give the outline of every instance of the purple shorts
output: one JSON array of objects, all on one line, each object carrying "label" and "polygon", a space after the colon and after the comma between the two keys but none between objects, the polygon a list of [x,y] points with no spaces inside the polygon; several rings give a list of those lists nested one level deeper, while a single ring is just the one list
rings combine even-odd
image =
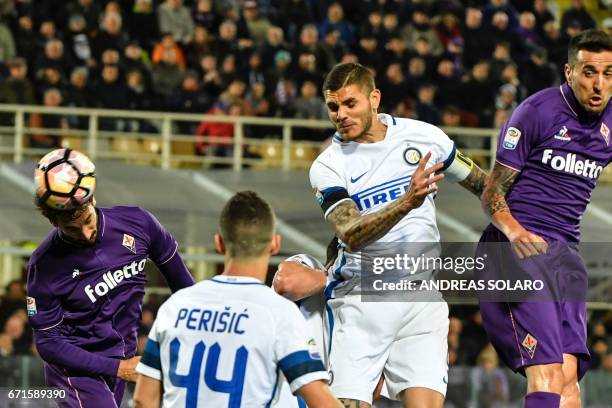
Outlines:
[{"label": "purple shorts", "polygon": [[506,279],[512,276],[518,279],[541,279],[548,289],[541,292],[528,294],[521,298],[514,295],[507,297],[507,301],[492,298],[490,293],[480,297],[480,308],[484,327],[492,343],[500,357],[512,370],[524,374],[524,368],[533,365],[563,363],[563,353],[577,356],[578,362],[578,379],[582,378],[588,369],[590,361],[590,356],[586,343],[587,339],[586,326],[586,282],[587,274],[584,263],[574,245],[560,242],[549,243],[547,254],[521,261],[514,255],[506,237],[496,229],[489,227],[482,235],[477,252],[477,256],[482,256],[486,253],[488,258],[484,269],[476,272],[476,279]]},{"label": "purple shorts", "polygon": [[84,376],[80,374],[70,373],[68,369],[45,363],[45,373],[46,383],[48,387],[53,387],[60,388],[66,391],[66,398],[58,401],[59,408],[115,408],[120,407],[126,385],[125,381],[113,377],[101,376]]}]

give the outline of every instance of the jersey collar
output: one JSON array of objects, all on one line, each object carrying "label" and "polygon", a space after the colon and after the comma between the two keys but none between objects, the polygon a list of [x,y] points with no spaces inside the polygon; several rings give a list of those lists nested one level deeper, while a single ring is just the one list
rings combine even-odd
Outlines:
[{"label": "jersey collar", "polygon": [[[598,120],[601,116],[608,108],[608,106],[596,117],[590,116],[587,112],[578,101],[575,96],[571,88],[567,82],[566,82],[559,86],[562,97],[574,116],[581,122],[592,122]],[[610,105],[610,102],[607,103]]]},{"label": "jersey collar", "polygon": [[257,284],[264,285],[264,283],[258,279],[254,278],[255,277],[237,276],[218,275],[214,277],[213,276],[212,280],[219,283],[234,284]]}]

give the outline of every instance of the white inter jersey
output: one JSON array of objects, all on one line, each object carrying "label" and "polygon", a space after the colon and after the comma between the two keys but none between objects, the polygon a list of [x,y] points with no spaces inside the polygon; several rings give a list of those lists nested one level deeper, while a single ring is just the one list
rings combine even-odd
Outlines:
[{"label": "white inter jersey", "polygon": [[281,372],[288,380],[292,393],[314,380],[327,380],[328,376],[304,318],[294,303],[282,297],[254,278],[218,276],[212,279],[178,291],[161,306],[149,336],[141,361],[137,367],[138,373],[163,381],[163,407],[193,407],[202,406],[225,407],[261,407],[269,405],[277,392],[278,377]]},{"label": "white inter jersey", "polygon": [[[426,167],[430,167],[438,163],[444,163],[444,169],[448,168],[455,159],[456,151],[453,141],[439,128],[421,121],[393,117],[386,114],[379,114],[379,118],[387,127],[385,139],[376,143],[360,143],[343,141],[338,133],[334,135],[332,144],[317,157],[310,170],[310,180],[326,217],[342,201],[353,200],[357,205],[362,215],[379,211],[408,191],[412,176],[420,161],[429,152],[433,153]],[[440,235],[436,224],[434,195],[428,195],[422,206],[411,211],[384,236],[376,242],[415,242],[434,243],[439,241]],[[341,248],[328,288],[334,288],[333,296],[341,296],[359,288],[360,262],[359,253],[352,253]],[[365,247],[361,251],[368,253],[369,248]]]}]

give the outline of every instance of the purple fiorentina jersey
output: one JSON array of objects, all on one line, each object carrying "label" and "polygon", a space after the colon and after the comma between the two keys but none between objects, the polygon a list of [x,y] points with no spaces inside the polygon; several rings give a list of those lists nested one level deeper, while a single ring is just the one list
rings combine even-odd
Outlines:
[{"label": "purple fiorentina jersey", "polygon": [[610,143],[610,128],[612,124],[612,102],[596,119],[588,118],[566,83],[559,87],[546,89],[529,97],[516,109],[501,131],[496,162],[521,172],[506,198],[512,214],[525,228],[550,240],[580,241],[579,223],[589,201],[597,180],[612,158],[612,147]]},{"label": "purple fiorentina jersey", "polygon": [[144,269],[147,257],[159,265],[172,258],[177,250],[177,243],[150,213],[138,207],[115,207],[111,208],[98,208],[98,240],[93,246],[77,246],[64,239],[56,228],[37,249],[30,259],[27,285],[28,299],[28,314],[32,327],[37,330],[45,330],[58,326],[62,335],[70,344],[105,357],[125,358],[134,356],[146,280]]}]

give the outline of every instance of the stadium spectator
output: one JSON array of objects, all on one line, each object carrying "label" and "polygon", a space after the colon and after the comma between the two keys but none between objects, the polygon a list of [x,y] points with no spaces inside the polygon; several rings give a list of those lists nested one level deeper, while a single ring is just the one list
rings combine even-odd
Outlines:
[{"label": "stadium spectator", "polygon": [[251,39],[255,47],[261,46],[265,40],[268,30],[272,25],[269,20],[258,12],[257,3],[255,0],[247,0],[243,2],[242,19],[240,20],[245,27],[246,34],[243,38],[247,38]]},{"label": "stadium spectator", "polygon": [[354,51],[361,64],[371,69],[375,72],[380,72],[383,70],[384,62],[382,58],[383,54],[380,50],[378,41],[373,34],[364,34],[359,40],[357,49]]},{"label": "stadium spectator", "polygon": [[[462,97],[464,85],[461,82],[461,78],[459,74],[455,69],[454,63],[449,58],[443,58],[438,62],[435,82],[438,88],[438,91],[436,95],[436,103],[438,106],[457,105],[464,103],[464,98]],[[418,83],[415,83],[415,89],[418,89]]]},{"label": "stadium spectator", "polygon": [[265,85],[267,80],[265,69],[262,64],[261,55],[256,50],[250,54],[248,58],[247,65],[244,69],[242,76],[244,81],[247,86],[251,86],[257,83],[261,83]]},{"label": "stadium spectator", "polygon": [[14,34],[17,55],[24,57],[29,64],[33,63],[38,54],[38,42],[37,37],[33,30],[33,25],[31,17],[28,15],[21,15],[17,21],[17,27]]},{"label": "stadium spectator", "polygon": [[122,28],[123,20],[120,14],[115,12],[108,12],[103,15],[100,30],[92,40],[92,49],[94,52],[94,57],[98,63],[100,62],[102,53],[108,49],[113,49],[120,52],[124,49],[128,42],[128,37]]},{"label": "stadium spectator", "polygon": [[380,110],[389,112],[393,110],[402,99],[409,97],[416,98],[415,88],[408,87],[400,62],[393,62],[388,65],[382,77],[379,82],[379,88],[385,96],[385,101],[382,101]]},{"label": "stadium spectator", "polygon": [[261,55],[263,66],[270,67],[274,65],[276,56],[279,51],[284,51],[289,53],[291,47],[284,41],[284,33],[281,27],[273,26],[268,29],[266,39],[259,49]]},{"label": "stadium spectator", "polygon": [[509,0],[489,0],[487,5],[483,8],[483,14],[484,20],[487,25],[495,25],[494,21],[496,13],[501,13],[505,14],[508,19],[508,27],[512,30],[516,29],[518,25],[518,19],[519,15],[516,9]]},{"label": "stadium spectator", "polygon": [[221,78],[217,66],[217,58],[213,55],[205,55],[200,61],[199,67],[201,71],[202,79],[202,89],[212,98],[216,98],[223,91]]},{"label": "stadium spectator", "polygon": [[[56,131],[69,128],[67,119],[61,115],[43,113],[45,114],[32,115],[32,127],[42,129],[33,133],[30,138],[30,144],[31,148],[50,149],[60,147],[61,143],[61,138]],[[43,95],[43,106],[48,107],[58,107],[62,105],[63,101],[62,93],[57,88],[47,88]],[[47,129],[53,131],[53,134],[47,133]]]},{"label": "stadium spectator", "polygon": [[18,310],[25,310],[25,284],[22,280],[16,279],[7,283],[5,287],[4,293],[0,299],[0,328],[2,328],[10,316]]},{"label": "stadium spectator", "polygon": [[28,71],[28,67],[25,59],[20,57],[9,60],[7,64],[9,71],[9,77],[0,82],[0,101],[3,103],[31,105],[36,104],[36,96],[34,86],[27,76]]},{"label": "stadium spectator", "polygon": [[548,62],[548,58],[546,50],[543,48],[539,48],[531,52],[528,62],[522,66],[522,81],[525,85],[530,95],[540,90],[553,85],[553,84],[558,82],[558,76],[556,70],[552,64]]},{"label": "stadium spectator", "polygon": [[81,15],[85,18],[86,24],[86,31],[89,36],[93,35],[97,32],[100,19],[102,12],[99,2],[97,2],[94,0],[76,0],[78,1],[69,2],[67,7],[69,14],[77,14]]},{"label": "stadium spectator", "polygon": [[[209,109],[213,102],[206,93],[203,92],[200,87],[199,76],[196,71],[190,70],[185,73],[180,87],[176,89],[167,102],[166,109],[173,111],[187,113],[200,113],[205,112]],[[181,128],[181,134],[193,134],[196,127],[188,122],[179,122],[178,124]]]},{"label": "stadium spectator", "polygon": [[522,39],[521,48],[522,53],[527,54],[532,50],[541,47],[543,44],[542,40],[536,26],[536,19],[534,14],[528,11],[520,13],[519,25],[516,31],[517,35]]},{"label": "stadium spectator", "polygon": [[299,42],[296,44],[292,54],[294,59],[299,57],[297,56],[305,51],[311,53],[315,56],[316,62],[316,71],[322,76],[324,72],[327,72],[336,62],[333,54],[329,48],[324,45],[319,39],[319,33],[317,27],[313,24],[307,24],[302,27],[299,38]]},{"label": "stadium spectator", "polygon": [[157,16],[154,9],[152,0],[135,0],[131,13],[128,14],[127,19],[127,29],[131,40],[140,44],[146,51],[150,52],[159,36],[159,30]]},{"label": "stadium spectator", "polygon": [[473,378],[473,383],[478,393],[478,406],[484,408],[503,408],[510,402],[509,397],[509,383],[505,372],[499,368],[499,359],[493,347],[489,343],[479,354],[477,358],[477,368],[472,372]]},{"label": "stadium spectator", "polygon": [[[266,117],[273,116],[273,108],[266,94],[265,82],[255,82],[250,85],[245,98],[245,111],[249,113],[249,115]],[[253,129],[261,129],[261,126],[253,126]]]},{"label": "stadium spectator", "polygon": [[216,33],[220,22],[219,19],[219,15],[214,9],[212,0],[196,0],[194,5],[192,9],[192,18],[195,25],[204,27],[209,33]]},{"label": "stadium spectator", "polygon": [[327,31],[320,31],[323,35],[323,44],[329,51],[333,56],[335,61],[340,61],[345,55],[349,53],[348,47],[345,44],[340,37],[339,31],[329,27]]},{"label": "stadium spectator", "polygon": [[[234,149],[233,141],[234,135],[234,124],[230,122],[203,121],[198,127],[196,131],[195,145],[196,153],[200,155],[205,155],[219,157],[231,157]],[[218,115],[239,116],[243,115],[243,103],[233,102],[228,106],[227,111],[215,106],[208,111],[207,114]],[[212,168],[225,168],[230,166],[225,164],[214,164]],[[215,138],[212,140],[206,140],[205,137]]]},{"label": "stadium spectator", "polygon": [[155,46],[152,52],[151,61],[152,59],[153,64],[158,64],[162,61],[164,53],[167,51],[172,51],[174,54],[176,59],[176,63],[182,70],[186,69],[187,63],[185,56],[182,49],[170,33],[166,33],[162,35],[161,39]]},{"label": "stadium spectator", "polygon": [[42,101],[42,96],[48,89],[52,88],[57,89],[63,92],[67,87],[66,79],[60,71],[56,67],[47,67],[39,71],[37,75],[38,82],[37,83],[38,96],[40,101]]},{"label": "stadium spectator", "polygon": [[73,62],[68,55],[64,52],[64,45],[61,40],[51,39],[45,45],[44,54],[39,56],[34,66],[35,73],[38,76],[42,70],[51,67],[57,69],[63,76],[67,76],[70,73]]},{"label": "stadium spectator", "polygon": [[435,125],[439,125],[440,121],[440,114],[434,103],[436,91],[435,85],[425,83],[419,87],[417,95],[416,114],[416,119]]},{"label": "stadium spectator", "polygon": [[66,36],[66,52],[70,59],[74,61],[74,64],[92,66],[96,63],[92,59],[92,52],[90,40],[87,32],[86,19],[80,14],[74,14],[70,16],[68,27],[68,32]]},{"label": "stadium spectator", "polygon": [[124,50],[121,60],[121,65],[124,72],[128,72],[134,70],[140,71],[144,78],[144,79],[149,87],[151,83],[151,62],[147,53],[140,45],[137,41],[130,41]]},{"label": "stadium spectator", "polygon": [[354,25],[344,19],[344,11],[342,5],[337,2],[332,2],[327,9],[327,18],[321,22],[318,28],[320,32],[327,33],[330,29],[337,30],[344,43],[350,48],[357,44]]},{"label": "stadium spectator", "polygon": [[206,27],[197,24],[194,29],[194,34],[193,41],[189,45],[185,47],[186,51],[185,53],[187,62],[190,67],[195,67],[203,56],[212,53],[213,49],[213,43],[214,39]]},{"label": "stadium spectator", "polygon": [[412,9],[412,19],[411,23],[405,25],[401,32],[402,39],[410,51],[416,52],[415,45],[418,38],[426,38],[428,41],[432,55],[437,56],[441,54],[444,49],[440,41],[437,33],[431,25],[430,17],[426,6],[415,5]]},{"label": "stadium spectator", "polygon": [[410,54],[406,45],[406,44],[398,33],[397,33],[390,36],[387,42],[384,47],[385,49],[385,54],[384,58],[388,63],[392,63],[396,62],[400,64],[400,66],[405,66],[410,58]]},{"label": "stadium spectator", "polygon": [[292,70],[291,75],[292,78],[298,87],[301,87],[301,84],[306,81],[312,81],[318,86],[322,85],[323,79],[322,74],[317,69],[317,63],[316,56],[312,53],[308,51],[303,51],[298,56],[297,66]]},{"label": "stadium spectator", "polygon": [[213,53],[220,61],[228,54],[238,54],[240,50],[238,45],[237,30],[236,24],[231,20],[225,20],[220,24],[217,35],[212,45]]},{"label": "stadium spectator", "polygon": [[127,94],[127,107],[131,110],[152,110],[157,108],[156,100],[146,79],[142,71],[135,69],[127,70],[126,76]]},{"label": "stadium spectator", "polygon": [[535,23],[536,29],[540,35],[540,37],[543,37],[544,32],[543,28],[545,24],[551,21],[554,22],[555,18],[552,12],[549,10],[548,5],[546,0],[534,0],[532,10],[531,10],[535,17],[536,21]]},{"label": "stadium spectator", "polygon": [[366,21],[365,19],[358,28],[358,37],[361,38],[365,36],[372,36],[376,38],[377,42],[382,43],[386,42],[386,37],[387,33],[383,25],[383,11],[378,8],[374,8],[368,12]]},{"label": "stadium spectator", "polygon": [[[320,89],[320,85],[313,81],[305,80],[300,87],[300,96],[295,101],[295,118],[317,120],[323,120],[327,118],[327,111],[324,100],[318,95],[318,90]],[[323,136],[322,131],[318,129],[306,128],[295,128],[295,135],[298,139],[315,140],[323,140],[325,136]]]},{"label": "stadium spectator", "polygon": [[593,17],[586,8],[583,0],[571,0],[571,6],[563,12],[561,19],[561,33],[567,33],[569,28],[574,27],[580,30],[584,30],[596,27],[596,23]]},{"label": "stadium spectator", "polygon": [[186,45],[190,43],[193,37],[194,23],[189,9],[183,5],[183,0],[166,0],[158,6],[157,10],[159,29],[161,33],[170,33],[176,42]]},{"label": "stadium spectator", "polygon": [[4,22],[0,22],[0,61],[5,63],[16,55],[16,48],[14,39],[13,34],[8,26]]},{"label": "stadium spectator", "polygon": [[610,35],[612,35],[612,17],[607,17],[609,18],[604,19],[601,25],[603,31],[604,31]]},{"label": "stadium spectator", "polygon": [[152,69],[152,86],[154,92],[165,100],[171,95],[181,82],[184,76],[184,72],[179,65],[176,50],[172,49],[168,49],[163,51],[160,62],[154,65]]},{"label": "stadium spectator", "polygon": [[490,71],[490,75],[493,81],[498,81],[501,75],[501,72],[506,65],[514,62],[512,58],[511,53],[510,44],[506,42],[501,42],[494,45],[493,52],[491,57],[489,61]]},{"label": "stadium spectator", "polygon": [[460,105],[466,110],[474,114],[480,118],[479,125],[483,127],[491,126],[493,117],[494,96],[495,92],[494,83],[490,75],[490,67],[488,61],[480,61],[473,66],[469,78],[462,86],[462,94],[471,96],[463,99]]},{"label": "stadium spectator", "polygon": [[101,74],[95,85],[96,100],[95,103],[98,107],[109,109],[124,109],[127,107],[128,95],[127,88],[121,76],[121,73],[118,65],[114,64],[110,64],[108,65],[104,65],[101,71]]},{"label": "stadium spectator", "polygon": [[[70,82],[65,92],[65,106],[76,107],[89,107],[94,105],[94,88],[91,87],[89,83],[89,71],[84,67],[75,67],[71,73],[70,78]],[[88,129],[89,119],[85,116],[69,116],[68,119],[69,127],[77,129]]]}]

